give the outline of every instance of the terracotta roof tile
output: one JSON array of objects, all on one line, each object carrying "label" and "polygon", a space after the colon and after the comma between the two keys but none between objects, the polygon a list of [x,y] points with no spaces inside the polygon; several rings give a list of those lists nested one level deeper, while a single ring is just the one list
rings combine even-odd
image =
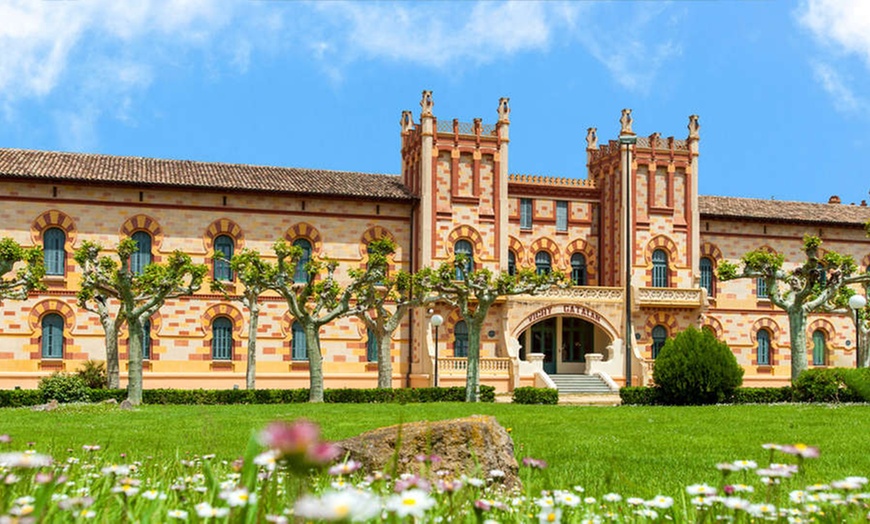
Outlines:
[{"label": "terracotta roof tile", "polygon": [[700,215],[712,218],[735,218],[747,220],[781,221],[797,223],[828,224],[850,224],[861,225],[870,221],[870,207],[866,206],[785,201],[744,198],[713,196],[699,196]]},{"label": "terracotta roof tile", "polygon": [[338,196],[409,201],[415,198],[402,183],[398,176],[312,169],[290,168],[114,156],[91,154],[52,152],[0,148],[0,178],[20,178],[97,183],[184,187],[283,193]]}]

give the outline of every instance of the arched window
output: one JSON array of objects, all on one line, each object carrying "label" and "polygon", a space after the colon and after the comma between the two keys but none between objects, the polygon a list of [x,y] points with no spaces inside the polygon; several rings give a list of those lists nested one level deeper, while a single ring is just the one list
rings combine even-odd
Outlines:
[{"label": "arched window", "polygon": [[142,231],[136,231],[131,237],[137,244],[137,249],[132,255],[130,260],[131,272],[138,275],[143,273],[145,267],[150,264],[152,259],[151,254],[151,249],[152,241],[151,236],[148,232]]},{"label": "arched window", "polygon": [[540,275],[545,274],[549,274],[551,271],[551,257],[549,253],[545,251],[539,251],[535,256],[536,273]]},{"label": "arched window", "polygon": [[64,231],[58,228],[50,228],[45,231],[43,235],[44,265],[46,275],[61,276],[65,275],[65,268],[66,254],[65,249],[66,235]]},{"label": "arched window", "polygon": [[467,358],[468,354],[468,328],[465,321],[458,321],[454,328],[454,357],[460,357]]},{"label": "arched window", "polygon": [[466,274],[473,272],[473,245],[467,240],[462,239],[457,241],[454,246],[454,253],[457,259],[454,262],[455,268],[455,276],[456,280],[464,280],[461,268],[460,267],[458,259],[457,261],[459,255],[464,255],[465,258],[463,266]]},{"label": "arched window", "polygon": [[652,262],[653,266],[652,271],[652,287],[668,287],[668,257],[666,251],[659,249],[655,249],[652,254]]},{"label": "arched window", "polygon": [[651,333],[653,342],[652,345],[652,358],[655,359],[665,344],[667,337],[667,331],[665,327],[660,325],[658,325],[653,328]]},{"label": "arched window", "polygon": [[700,284],[702,288],[706,289],[709,297],[715,296],[715,292],[713,269],[713,264],[711,259],[707,257],[704,257],[700,259],[699,269],[700,267]]},{"label": "arched window", "polygon": [[292,337],[291,341],[292,355],[291,353],[292,360],[308,360],[307,351],[307,344],[305,332],[303,327],[297,320],[292,327]]},{"label": "arched window", "polygon": [[294,281],[297,283],[308,283],[308,277],[307,266],[311,259],[312,251],[312,246],[310,241],[304,238],[300,238],[293,242],[294,246],[298,247],[302,250],[302,254],[296,266],[294,276]]},{"label": "arched window", "polygon": [[757,365],[770,365],[771,360],[770,355],[770,335],[768,331],[763,329],[758,331],[756,336],[757,344]]},{"label": "arched window", "polygon": [[44,316],[41,323],[42,333],[42,358],[49,358],[58,359],[63,358],[63,353],[64,337],[63,333],[64,321],[62,317],[55,313],[51,313]]},{"label": "arched window", "polygon": [[143,360],[149,360],[151,357],[151,348],[152,344],[151,337],[151,323],[150,319],[146,320],[143,326],[143,337],[142,342]]},{"label": "arched window", "polygon": [[820,330],[814,331],[812,336],[813,344],[813,366],[822,366],[826,365],[826,346],[825,333]]},{"label": "arched window", "polygon": [[214,265],[214,280],[219,281],[232,281],[234,277],[230,265],[230,261],[234,253],[234,242],[232,238],[226,235],[220,235],[214,239],[214,247],[215,255],[222,254],[221,258],[215,258]]},{"label": "arched window", "polygon": [[769,298],[767,282],[764,278],[760,277],[756,279],[756,294],[757,298],[761,299],[765,299]]},{"label": "arched window", "polygon": [[212,326],[213,335],[212,342],[212,360],[231,360],[233,343],[232,334],[232,322],[227,317],[218,317],[214,319]]},{"label": "arched window", "polygon": [[371,329],[367,329],[367,336],[366,346],[367,362],[378,362],[378,347],[376,338],[374,333]]},{"label": "arched window", "polygon": [[512,251],[508,251],[508,274],[512,276],[516,276],[516,254]]},{"label": "arched window", "polygon": [[574,253],[571,258],[571,277],[572,281],[575,286],[583,286],[587,285],[587,269],[585,256],[581,253]]}]

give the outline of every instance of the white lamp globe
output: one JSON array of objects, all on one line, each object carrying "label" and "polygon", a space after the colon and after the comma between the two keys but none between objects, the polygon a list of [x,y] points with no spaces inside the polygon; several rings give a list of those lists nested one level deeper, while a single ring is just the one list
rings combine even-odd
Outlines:
[{"label": "white lamp globe", "polygon": [[442,316],[438,314],[436,314],[431,317],[430,322],[433,326],[437,327],[441,325],[442,325],[443,321],[444,320]]},{"label": "white lamp globe", "polygon": [[861,295],[856,294],[849,298],[849,307],[856,311],[865,307],[867,303],[867,301],[865,297]]}]

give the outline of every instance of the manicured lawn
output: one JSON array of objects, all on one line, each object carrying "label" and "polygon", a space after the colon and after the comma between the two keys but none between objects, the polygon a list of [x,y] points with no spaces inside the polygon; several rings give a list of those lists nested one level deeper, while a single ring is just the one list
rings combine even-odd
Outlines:
[{"label": "manicured lawn", "polygon": [[127,459],[154,463],[191,454],[215,453],[220,460],[241,457],[250,434],[274,419],[292,420],[303,416],[321,424],[326,439],[338,440],[373,428],[417,420],[439,420],[475,414],[492,414],[512,433],[517,458],[529,456],[546,460],[551,465],[541,477],[541,489],[584,485],[588,492],[602,494],[611,491],[648,498],[659,493],[679,496],[690,483],[718,483],[717,463],[746,458],[767,465],[768,453],[760,448],[763,443],[804,443],[820,447],[822,457],[807,462],[804,483],[828,481],[848,475],[870,476],[870,405],[753,405],[673,408],[659,407],[600,407],[439,404],[396,405],[306,404],[251,406],[144,406],[130,413],[107,406],[64,407],[52,412],[34,412],[27,409],[0,409],[0,432],[14,438],[8,448],[21,451],[32,441],[36,450],[59,458],[85,444],[100,444],[107,455],[127,453]]}]

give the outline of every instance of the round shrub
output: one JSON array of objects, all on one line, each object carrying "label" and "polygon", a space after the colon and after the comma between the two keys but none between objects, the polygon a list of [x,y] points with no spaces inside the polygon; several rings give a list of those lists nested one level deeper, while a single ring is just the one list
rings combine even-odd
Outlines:
[{"label": "round shrub", "polygon": [[76,374],[81,377],[89,388],[94,389],[101,389],[106,388],[108,384],[106,367],[104,362],[100,361],[88,360],[77,370]]},{"label": "round shrub", "polygon": [[49,376],[42,378],[38,387],[42,394],[42,398],[46,402],[51,400],[55,400],[60,403],[65,403],[82,401],[86,402],[89,401],[89,390],[87,385],[84,380],[78,375],[59,372],[56,372]]},{"label": "round shrub", "polygon": [[653,377],[660,394],[658,399],[661,403],[675,405],[698,405],[720,403],[730,399],[742,382],[743,371],[729,347],[715,338],[712,333],[691,327],[666,342],[655,362]]}]

